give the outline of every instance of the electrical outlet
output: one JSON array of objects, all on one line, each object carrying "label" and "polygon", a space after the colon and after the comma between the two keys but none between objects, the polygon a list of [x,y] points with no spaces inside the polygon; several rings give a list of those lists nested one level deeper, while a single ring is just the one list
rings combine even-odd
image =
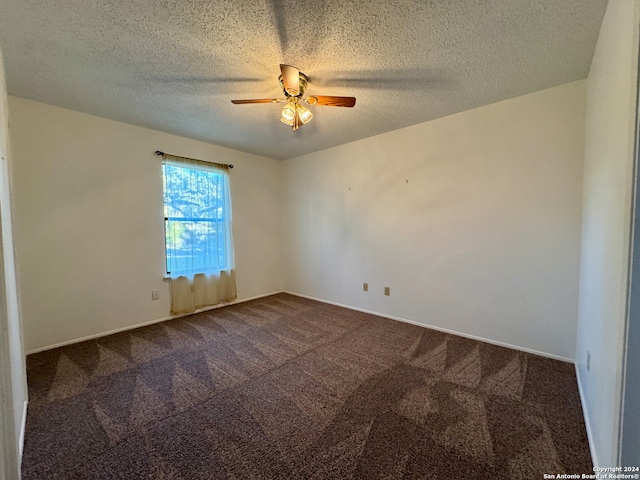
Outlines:
[{"label": "electrical outlet", "polygon": [[154,290],[156,289],[152,290],[152,300],[158,300],[159,298],[159,290]]},{"label": "electrical outlet", "polygon": [[586,367],[588,372],[590,371],[591,355],[590,351],[588,349],[587,354],[587,360]]},{"label": "electrical outlet", "polygon": [[384,287],[384,295],[389,296],[390,294],[390,287]]},{"label": "electrical outlet", "polygon": [[363,283],[363,291],[368,292],[368,283],[364,282],[366,283]]}]

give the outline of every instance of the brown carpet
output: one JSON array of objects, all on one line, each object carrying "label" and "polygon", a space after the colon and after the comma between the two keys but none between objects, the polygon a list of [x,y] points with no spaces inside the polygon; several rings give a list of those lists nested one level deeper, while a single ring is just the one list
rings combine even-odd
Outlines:
[{"label": "brown carpet", "polygon": [[591,465],[573,365],[284,294],[248,302],[28,356],[29,405],[23,464],[24,479],[136,480],[145,479],[542,479],[544,473],[591,473]]}]

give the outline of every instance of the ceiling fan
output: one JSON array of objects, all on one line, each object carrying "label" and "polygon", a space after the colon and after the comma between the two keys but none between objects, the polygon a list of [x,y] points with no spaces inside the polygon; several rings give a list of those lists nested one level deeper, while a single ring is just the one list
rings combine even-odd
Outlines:
[{"label": "ceiling fan", "polygon": [[348,107],[353,107],[356,102],[356,97],[329,96],[315,95],[302,98],[308,83],[308,77],[293,66],[280,64],[281,74],[278,79],[286,98],[234,100],[230,101],[234,104],[275,103],[285,103],[281,113],[281,121],[286,124],[292,127],[294,132],[312,119],[313,113],[301,104],[301,100],[310,105]]}]

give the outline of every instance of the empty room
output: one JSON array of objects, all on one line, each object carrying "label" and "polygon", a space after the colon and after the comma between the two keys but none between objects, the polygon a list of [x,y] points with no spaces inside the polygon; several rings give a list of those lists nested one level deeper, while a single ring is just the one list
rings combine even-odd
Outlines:
[{"label": "empty room", "polygon": [[638,58],[640,51],[640,0],[300,1],[287,0],[149,1],[0,0],[0,471],[0,480],[201,479],[478,479],[640,478],[640,232],[636,232],[638,156]]}]

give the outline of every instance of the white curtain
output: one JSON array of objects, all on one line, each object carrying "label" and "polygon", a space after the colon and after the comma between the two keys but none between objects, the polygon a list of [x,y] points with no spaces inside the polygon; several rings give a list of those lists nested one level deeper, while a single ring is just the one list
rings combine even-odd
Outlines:
[{"label": "white curtain", "polygon": [[191,313],[201,308],[214,305],[226,301],[231,301],[237,297],[235,274],[235,270],[230,270],[207,274],[203,273],[195,274],[191,277],[185,276],[180,276],[171,280],[172,303],[172,314],[178,314]]},{"label": "white curtain", "polygon": [[167,250],[167,270],[171,278],[172,314],[191,313],[201,308],[232,300],[237,297],[233,250],[231,202],[229,183],[228,166],[164,154],[165,219]]}]

